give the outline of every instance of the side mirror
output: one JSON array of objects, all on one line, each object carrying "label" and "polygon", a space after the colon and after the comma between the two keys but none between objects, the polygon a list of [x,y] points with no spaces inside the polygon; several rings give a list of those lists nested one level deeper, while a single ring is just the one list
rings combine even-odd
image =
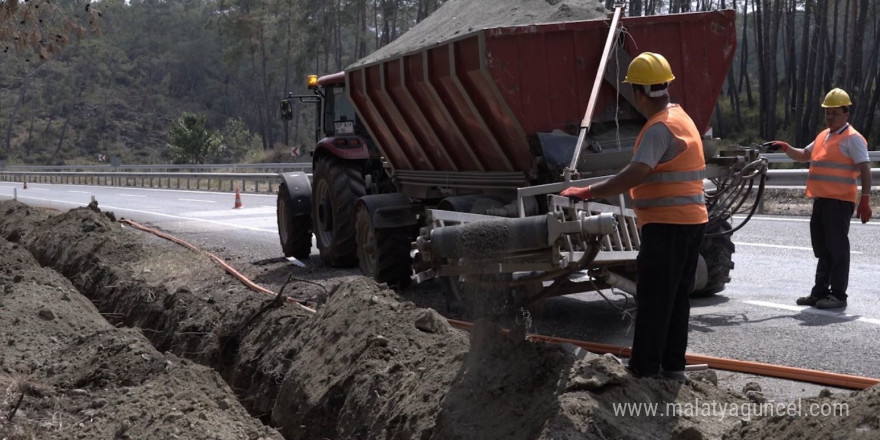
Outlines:
[{"label": "side mirror", "polygon": [[293,109],[290,100],[281,100],[281,115],[282,119],[287,120],[292,120],[293,116]]}]

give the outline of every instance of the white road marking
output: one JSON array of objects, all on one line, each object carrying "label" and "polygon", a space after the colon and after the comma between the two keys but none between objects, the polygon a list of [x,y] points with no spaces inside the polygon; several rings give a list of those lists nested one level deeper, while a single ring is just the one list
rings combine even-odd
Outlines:
[{"label": "white road marking", "polygon": [[232,208],[232,206],[226,210],[200,211],[195,211],[187,212],[186,215],[202,218],[223,217],[229,217],[253,215],[269,215],[273,220],[275,220],[277,208],[271,205],[270,206],[244,207],[236,209]]},{"label": "white road marking", "polygon": [[78,191],[70,190],[67,192],[73,193],[86,194],[90,194],[89,192],[83,191]]},{"label": "white road marking", "polygon": [[[205,223],[222,226],[235,229],[239,229],[277,234],[277,229],[269,229],[252,227],[218,221],[173,215],[148,211],[117,207],[105,205],[101,205],[101,210],[107,210],[133,212],[169,218],[197,222]],[[18,197],[21,199],[28,199],[75,205],[78,206],[87,206],[78,202],[30,197]],[[230,209],[230,212],[234,212],[239,211]]]},{"label": "white road marking", "polygon": [[831,317],[851,319],[855,321],[867,323],[880,326],[880,319],[871,318],[867,318],[860,315],[854,315],[838,312],[828,310],[816,309],[809,306],[803,306],[780,304],[771,302],[754,300],[745,300],[742,302],[753,305],[797,312],[807,313]]},{"label": "white road marking", "polygon": [[[758,215],[752,217],[750,221],[760,220],[761,221],[786,222],[796,222],[809,223],[810,221],[809,215],[805,217],[775,216],[756,216]],[[858,218],[854,218],[850,220],[851,225],[876,227],[880,226],[880,221],[874,220],[867,222],[869,223],[862,224]],[[745,219],[745,216],[740,215],[736,215],[732,217],[735,219],[741,220]]]},{"label": "white road marking", "polygon": [[[772,248],[785,249],[797,250],[808,251],[812,252],[812,248],[810,247],[789,246],[783,245],[775,245],[760,243],[734,242],[735,245],[749,246],[760,247]],[[863,252],[857,251],[851,251],[850,254],[863,254]]]},{"label": "white road marking", "polygon": [[196,202],[205,203],[216,203],[216,201],[207,200],[195,199],[191,199],[181,198],[177,200],[184,201]]},{"label": "white road marking", "polygon": [[[213,191],[189,189],[189,190],[184,188],[180,189],[150,188],[126,187],[112,187],[108,186],[107,188],[122,189],[135,192],[139,191],[144,192],[164,192],[187,193],[198,194],[203,195],[207,193],[214,194],[227,194],[234,195],[234,191],[230,192],[226,191]],[[259,197],[265,197],[274,199],[278,196],[272,192],[272,194],[258,193],[240,193],[243,195],[247,195],[248,198]]]},{"label": "white road marking", "polygon": [[771,248],[788,249],[797,250],[812,251],[812,248],[807,247],[793,246],[779,245],[775,245],[760,243],[736,242],[733,243],[738,246],[745,246],[766,247]]},{"label": "white road marking", "polygon": [[131,197],[144,198],[148,197],[146,195],[142,195],[124,194],[118,194],[118,196],[127,197]]},{"label": "white road marking", "polygon": [[[752,217],[750,221],[760,220],[763,221],[786,222],[809,222],[811,218],[807,217],[791,217],[787,216],[783,217],[777,216],[761,216],[757,215]],[[744,220],[746,216],[736,215],[732,218],[740,220]]]}]

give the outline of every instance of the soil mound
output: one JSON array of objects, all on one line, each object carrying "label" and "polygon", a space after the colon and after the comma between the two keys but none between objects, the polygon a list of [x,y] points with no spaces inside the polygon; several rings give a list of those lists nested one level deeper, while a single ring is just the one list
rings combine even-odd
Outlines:
[{"label": "soil mound", "polygon": [[[362,277],[322,280],[326,300],[314,315],[271,296],[248,291],[203,255],[118,223],[111,214],[95,209],[78,209],[53,216],[14,202],[0,202],[0,236],[16,241],[0,240],[0,378],[0,415],[15,414],[0,419],[0,435],[12,438],[162,438],[413,439],[734,439],[811,437],[820,432],[831,438],[875,438],[880,429],[875,409],[880,405],[880,387],[842,397],[832,395],[816,401],[849,404],[849,417],[752,417],[720,410],[760,403],[760,393],[739,394],[716,387],[711,372],[691,376],[689,383],[632,377],[613,357],[596,356],[575,348],[530,341],[522,331],[505,331],[490,321],[477,321],[470,334],[454,328],[436,312],[403,301],[393,290]],[[308,289],[293,281],[286,288],[287,295]]]},{"label": "soil mound", "polygon": [[53,270],[41,267],[27,249],[0,238],[0,338],[4,347],[0,352],[0,438],[9,439],[147,439],[280,439],[281,435],[251,417],[215,371],[170,354],[158,352],[138,329],[118,329],[108,323],[93,305],[65,278]]},{"label": "soil mound", "polygon": [[847,396],[822,396],[798,401],[790,407],[773,415],[760,417],[736,427],[727,434],[726,440],[750,440],[767,439],[792,440],[810,438],[820,439],[865,440],[880,438],[880,385],[862,391],[854,392]]}]

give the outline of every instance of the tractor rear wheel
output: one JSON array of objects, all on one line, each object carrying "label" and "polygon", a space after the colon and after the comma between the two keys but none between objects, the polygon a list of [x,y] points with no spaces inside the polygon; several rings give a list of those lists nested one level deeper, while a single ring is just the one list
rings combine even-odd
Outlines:
[{"label": "tractor rear wheel", "polygon": [[397,228],[375,229],[369,212],[364,204],[358,204],[356,219],[357,252],[360,268],[364,275],[371,277],[377,282],[384,283],[402,288],[407,287],[410,283],[411,268],[412,260],[410,256],[411,240],[409,228]]},{"label": "tractor rear wheel", "polygon": [[731,234],[716,234],[720,232],[732,229],[728,221],[724,221],[706,230],[707,235],[703,241],[700,253],[706,264],[707,280],[705,287],[691,292],[691,297],[708,297],[724,290],[726,284],[731,280],[730,271],[735,267],[732,258],[735,248]]},{"label": "tractor rear wheel", "polygon": [[355,233],[355,208],[357,200],[365,194],[365,180],[359,163],[341,160],[332,156],[324,156],[317,161],[314,171],[313,178],[312,217],[317,246],[323,261],[332,267],[352,267],[357,265],[357,249]]}]

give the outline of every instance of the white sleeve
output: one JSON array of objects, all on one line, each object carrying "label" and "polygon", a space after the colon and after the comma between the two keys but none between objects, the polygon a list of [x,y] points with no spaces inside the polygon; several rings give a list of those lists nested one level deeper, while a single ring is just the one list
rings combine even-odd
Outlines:
[{"label": "white sleeve", "polygon": [[860,136],[853,135],[846,138],[840,144],[840,149],[843,154],[853,160],[854,164],[861,164],[859,163],[869,162],[870,159],[868,153],[867,145]]}]

